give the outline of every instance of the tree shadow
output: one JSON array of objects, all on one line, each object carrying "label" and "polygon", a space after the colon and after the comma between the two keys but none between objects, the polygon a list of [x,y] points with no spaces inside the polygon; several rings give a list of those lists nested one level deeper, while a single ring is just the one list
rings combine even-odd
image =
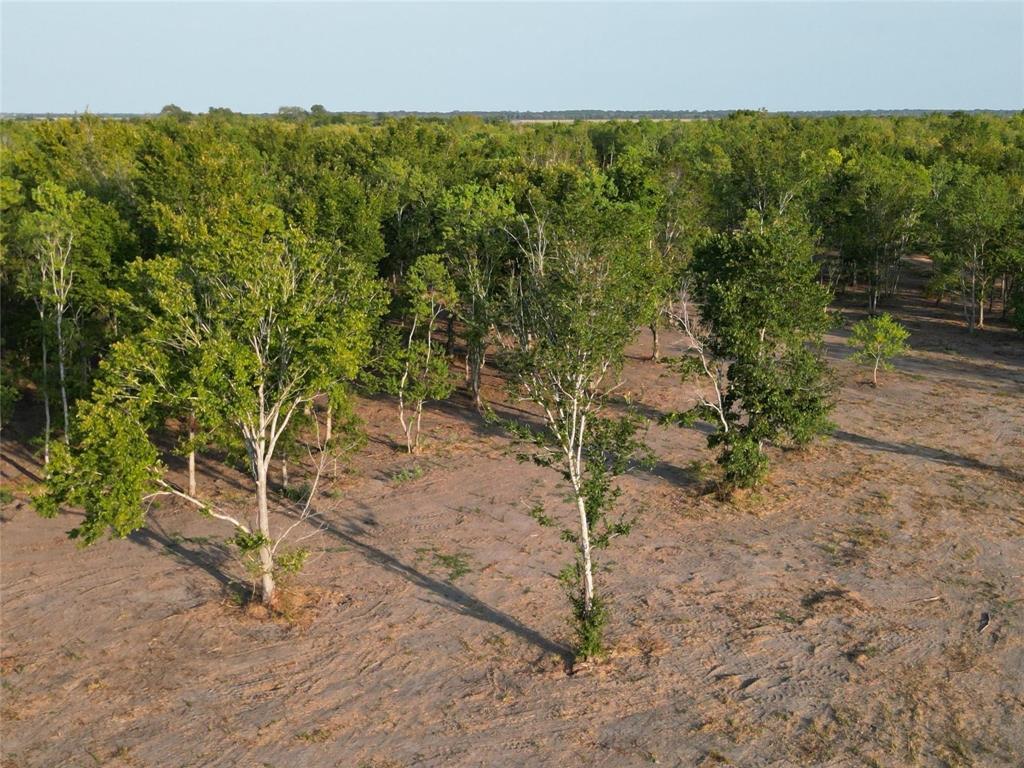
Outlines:
[{"label": "tree shadow", "polygon": [[[453,584],[434,578],[403,562],[394,556],[368,543],[361,538],[367,531],[357,523],[351,521],[343,529],[318,517],[322,530],[359,553],[371,563],[399,576],[415,586],[439,598],[437,603],[459,614],[497,626],[520,637],[547,654],[557,655],[569,670],[573,657],[571,649],[564,645],[551,640],[512,617],[491,607]],[[377,525],[371,516],[361,521],[368,525]]]},{"label": "tree shadow", "polygon": [[836,439],[873,450],[912,456],[947,465],[993,473],[1014,482],[1024,483],[1024,474],[1011,468],[987,463],[940,449],[908,443],[887,442],[837,429],[832,435]]},{"label": "tree shadow", "polygon": [[535,431],[544,430],[544,423],[540,416],[522,408],[506,403],[486,402],[486,406],[494,415],[494,419],[489,418],[475,407],[469,394],[459,390],[446,400],[430,403],[431,410],[460,420],[470,425],[475,435],[488,438],[506,436],[507,432],[500,422],[511,422],[521,427]]},{"label": "tree shadow", "polygon": [[[14,459],[14,455],[10,450],[10,443],[8,442],[4,447],[2,454],[2,460],[26,477],[32,481],[38,483],[42,482],[43,478],[32,469],[25,465]],[[23,460],[27,461],[32,459],[27,460],[19,456]]]},{"label": "tree shadow", "polygon": [[205,540],[187,539],[170,535],[157,522],[149,521],[147,526],[136,531],[128,537],[130,541],[160,554],[166,552],[181,563],[199,568],[215,579],[220,585],[225,594],[244,599],[250,597],[252,590],[229,575],[228,567],[232,560],[231,554],[223,544],[211,543]]},{"label": "tree shadow", "polygon": [[681,467],[658,459],[653,466],[648,469],[646,473],[679,487],[699,486],[703,484],[700,470],[695,467]]}]

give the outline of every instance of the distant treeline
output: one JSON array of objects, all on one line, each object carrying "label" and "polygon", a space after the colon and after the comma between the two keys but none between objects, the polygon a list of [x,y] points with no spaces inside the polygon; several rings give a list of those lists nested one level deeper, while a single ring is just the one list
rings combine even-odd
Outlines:
[{"label": "distant treeline", "polygon": [[[523,111],[517,110],[389,111],[330,111],[321,105],[313,105],[310,109],[294,106],[281,107],[276,113],[240,113],[224,107],[210,107],[206,114],[230,114],[269,118],[275,117],[293,120],[310,120],[318,124],[380,122],[390,119],[409,117],[427,120],[442,120],[464,117],[472,117],[491,122],[522,122],[642,120],[701,120],[722,119],[731,115],[755,113],[813,118],[846,116],[851,117],[924,117],[930,115],[949,115],[964,114],[1009,117],[1019,112],[1014,110],[929,110],[925,109],[877,110],[783,110],[779,111],[757,110],[604,110],[596,109]],[[76,117],[79,113],[8,113],[3,115],[7,119],[31,120]],[[101,117],[123,120],[152,118],[157,115],[147,113],[97,113]],[[190,116],[203,113],[191,113],[171,103],[156,114],[163,115]]]}]

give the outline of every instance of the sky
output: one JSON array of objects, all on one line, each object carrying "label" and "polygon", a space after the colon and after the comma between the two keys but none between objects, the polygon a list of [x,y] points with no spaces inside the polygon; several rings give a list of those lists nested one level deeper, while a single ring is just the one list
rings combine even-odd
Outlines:
[{"label": "sky", "polygon": [[13,2],[2,0],[0,7],[0,112],[152,113],[171,102],[196,113],[221,106],[244,112],[275,112],[279,107],[321,104],[333,111],[440,111],[463,110],[662,109],[695,110],[1024,109],[1024,2],[949,1],[743,2],[408,2]]}]

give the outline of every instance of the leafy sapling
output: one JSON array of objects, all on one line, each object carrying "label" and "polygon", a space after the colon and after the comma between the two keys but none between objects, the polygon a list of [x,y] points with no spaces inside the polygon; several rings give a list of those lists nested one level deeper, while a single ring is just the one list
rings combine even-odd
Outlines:
[{"label": "leafy sapling", "polygon": [[[509,424],[507,429],[533,447],[523,456],[558,472],[571,488],[579,528],[564,528],[563,539],[573,544],[576,557],[562,574],[572,606],[577,658],[588,659],[601,654],[608,609],[595,587],[594,553],[630,529],[627,520],[608,521],[619,493],[612,482],[642,450],[636,434],[641,422],[633,417],[610,418],[605,414],[610,393],[616,388],[626,345],[635,335],[635,321],[645,294],[637,264],[644,256],[644,223],[635,208],[608,203],[593,179],[584,179],[568,197],[544,212],[531,205],[531,217],[524,216],[517,238],[522,255],[510,285],[502,364],[509,373],[512,396],[535,403],[543,415],[542,429]],[[544,511],[535,509],[533,515],[540,522],[552,521]],[[530,236],[544,230],[544,238]]]},{"label": "leafy sapling", "polygon": [[878,370],[893,370],[891,359],[905,353],[908,348],[906,342],[910,335],[909,331],[889,314],[884,314],[862,320],[852,326],[849,343],[854,349],[853,358],[858,362],[872,366],[872,386],[878,387]]},{"label": "leafy sapling", "polygon": [[377,370],[367,376],[368,382],[396,396],[399,420],[403,431],[407,453],[419,453],[423,409],[426,401],[446,398],[453,389],[450,379],[449,363],[443,344],[434,338],[441,314],[455,306],[457,296],[454,284],[440,256],[431,254],[418,258],[408,272],[400,293],[402,323],[396,332],[386,334],[378,352]]},{"label": "leafy sapling", "polygon": [[443,240],[449,269],[458,292],[457,313],[463,325],[466,348],[466,384],[477,409],[482,411],[481,376],[486,360],[487,350],[497,318],[501,287],[510,246],[505,231],[514,211],[504,191],[471,184],[458,187],[442,194],[440,206]]}]

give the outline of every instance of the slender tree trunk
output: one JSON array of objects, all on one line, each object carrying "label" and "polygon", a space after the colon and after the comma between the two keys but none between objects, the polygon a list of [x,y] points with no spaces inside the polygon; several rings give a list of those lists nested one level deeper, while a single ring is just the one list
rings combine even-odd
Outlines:
[{"label": "slender tree trunk", "polygon": [[973,332],[976,328],[977,316],[976,285],[976,273],[973,267],[971,273],[970,296],[969,327],[969,331]]},{"label": "slender tree trunk", "polygon": [[190,415],[188,426],[188,437],[190,448],[187,459],[188,461],[188,493],[192,496],[196,496],[196,452],[193,443],[195,436],[195,424],[194,417]]},{"label": "slender tree trunk", "polygon": [[405,411],[404,396],[400,388],[398,398],[398,404],[399,420],[406,439],[406,443],[407,453],[413,453],[412,436],[413,423],[411,419],[407,420],[405,416]]},{"label": "slender tree trunk", "polygon": [[485,354],[481,344],[476,342],[470,342],[467,358],[468,368],[468,376],[467,383],[475,406],[478,411],[482,409],[481,386],[481,375],[484,364]]},{"label": "slender tree trunk", "polygon": [[50,402],[48,386],[48,347],[46,337],[45,318],[44,312],[40,308],[41,330],[42,376],[42,389],[44,409],[44,465],[48,465],[50,457],[50,437],[52,429],[51,422]]},{"label": "slender tree trunk", "polygon": [[333,409],[332,405],[328,404],[325,421],[325,435],[324,439],[325,443],[330,441],[332,436],[333,420]]},{"label": "slender tree trunk", "polygon": [[880,362],[880,358],[876,358],[873,371],[873,381],[872,379],[873,386],[877,388],[877,373]]},{"label": "slender tree trunk", "polygon": [[652,335],[652,345],[651,360],[658,361],[660,360],[660,335],[657,320],[649,325]]},{"label": "slender tree trunk", "polygon": [[448,355],[452,355],[454,348],[455,335],[454,328],[454,313],[450,311],[447,312],[446,337],[446,341],[445,348]]},{"label": "slender tree trunk", "polygon": [[289,484],[288,463],[287,457],[282,457],[281,462],[282,487],[286,490],[289,488]]},{"label": "slender tree trunk", "polygon": [[414,431],[410,449],[410,453],[418,453],[420,448],[419,442],[423,409],[423,401],[420,400],[416,402],[414,425]]},{"label": "slender tree trunk", "polygon": [[575,477],[574,482],[576,499],[580,522],[580,549],[583,562],[584,596],[584,610],[587,615],[591,613],[593,606],[594,588],[593,581],[591,547],[589,526],[586,513],[585,501],[579,488],[579,478]]},{"label": "slender tree trunk", "polygon": [[69,440],[69,413],[66,383],[65,356],[65,345],[62,322],[63,318],[63,312],[59,309],[56,315],[56,326],[58,345],[58,356],[59,378],[63,413],[64,431],[64,440],[66,444]]},{"label": "slender tree trunk", "polygon": [[[398,388],[398,403],[399,419],[406,438],[407,453],[414,453],[412,439],[413,421],[405,419],[405,392],[410,373],[411,363],[408,352],[411,348],[418,322],[418,318],[414,316],[412,325],[406,343],[407,354],[403,373]],[[430,326],[428,326],[427,340],[428,348],[428,367],[429,363]]]},{"label": "slender tree trunk", "polygon": [[257,477],[258,529],[264,538],[264,542],[259,548],[259,556],[261,571],[261,600],[263,604],[268,606],[272,605],[275,596],[276,586],[273,574],[273,559],[271,551],[268,500],[267,463],[261,452],[257,456]]}]

